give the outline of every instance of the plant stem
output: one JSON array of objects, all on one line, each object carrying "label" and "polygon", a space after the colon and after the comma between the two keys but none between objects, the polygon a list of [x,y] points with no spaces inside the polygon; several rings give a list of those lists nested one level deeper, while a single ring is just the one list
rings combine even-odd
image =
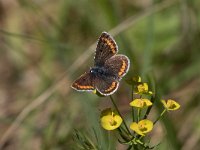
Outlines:
[{"label": "plant stem", "polygon": [[127,126],[125,121],[120,112],[112,96],[110,94],[110,98],[117,112],[121,117],[123,121],[123,123],[128,133],[131,135],[131,133],[128,128],[128,126]]},{"label": "plant stem", "polygon": [[160,115],[154,122],[153,124],[157,124],[156,123],[164,114],[167,110],[168,109],[164,109]]},{"label": "plant stem", "polygon": [[148,116],[153,106],[155,101],[155,97],[153,95],[151,98],[152,105],[148,107],[146,112],[144,116],[144,118],[145,120]]},{"label": "plant stem", "polygon": [[[132,108],[132,119],[134,123],[135,121],[134,108],[135,107],[130,107]],[[134,93],[133,92],[134,86],[132,84],[131,93],[131,101],[133,101],[133,99],[134,95],[133,97]]]},{"label": "plant stem", "polygon": [[138,108],[137,111],[137,122],[139,122],[140,118],[140,108]]},{"label": "plant stem", "polygon": [[111,148],[111,134],[112,133],[108,132],[108,136],[109,140],[108,145],[108,150],[112,149]]}]

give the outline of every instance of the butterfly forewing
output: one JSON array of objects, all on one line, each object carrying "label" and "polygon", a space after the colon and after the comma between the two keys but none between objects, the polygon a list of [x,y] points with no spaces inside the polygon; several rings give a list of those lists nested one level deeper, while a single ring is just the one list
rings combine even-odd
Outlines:
[{"label": "butterfly forewing", "polygon": [[116,55],[112,57],[105,62],[105,67],[107,71],[111,74],[113,74],[116,78],[120,80],[124,75],[128,72],[130,64],[130,61],[128,57],[124,55]]},{"label": "butterfly forewing", "polygon": [[91,73],[87,72],[88,73],[85,73],[82,75],[76,80],[74,82],[72,85],[72,89],[73,88],[79,91],[91,91],[95,89],[94,82],[94,78]]},{"label": "butterfly forewing", "polygon": [[118,48],[116,43],[112,37],[106,32],[103,32],[99,38],[96,49],[95,58],[95,66],[103,66],[106,60],[113,56],[118,52]]}]

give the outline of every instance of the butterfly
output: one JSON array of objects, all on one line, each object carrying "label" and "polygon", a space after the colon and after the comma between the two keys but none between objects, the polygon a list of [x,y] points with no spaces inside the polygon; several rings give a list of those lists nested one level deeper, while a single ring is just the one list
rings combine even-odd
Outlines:
[{"label": "butterfly", "polygon": [[90,70],[81,75],[78,79],[74,81],[71,87],[76,90],[79,91],[91,91],[96,90],[102,95],[107,96],[112,94],[118,89],[119,83],[123,76],[125,76],[129,69],[130,65],[130,61],[128,57],[124,55],[120,54],[116,54],[118,53],[118,47],[113,37],[106,32],[102,32],[102,33],[98,40],[94,59],[94,66],[90,68]]}]

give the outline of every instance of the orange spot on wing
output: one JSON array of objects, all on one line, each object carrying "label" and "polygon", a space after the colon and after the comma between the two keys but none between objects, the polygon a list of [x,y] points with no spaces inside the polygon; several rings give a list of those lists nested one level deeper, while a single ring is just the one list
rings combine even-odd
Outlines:
[{"label": "orange spot on wing", "polygon": [[114,42],[106,38],[102,38],[103,42],[104,40],[109,47],[110,45],[110,47],[112,51],[112,53],[116,53],[116,47],[114,43],[112,43]]},{"label": "orange spot on wing", "polygon": [[93,86],[85,85],[80,85],[76,83],[75,82],[75,86],[76,86],[81,89],[85,90],[90,89],[94,89],[94,87]]},{"label": "orange spot on wing", "polygon": [[122,66],[118,74],[120,76],[125,73],[125,72],[127,65],[125,61],[123,59],[122,62]]},{"label": "orange spot on wing", "polygon": [[106,90],[105,91],[105,92],[109,92],[116,88],[117,82],[112,82],[111,86]]}]

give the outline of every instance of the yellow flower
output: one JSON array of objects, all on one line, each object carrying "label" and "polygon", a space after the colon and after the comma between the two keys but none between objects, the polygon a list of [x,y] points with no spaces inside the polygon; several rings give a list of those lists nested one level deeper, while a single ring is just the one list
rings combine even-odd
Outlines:
[{"label": "yellow flower", "polygon": [[130,125],[130,129],[131,129],[137,133],[138,134],[142,136],[146,136],[144,135],[149,132],[153,129],[153,122],[147,119],[145,119],[138,122],[139,123],[134,122]]},{"label": "yellow flower", "polygon": [[152,92],[148,90],[148,84],[146,83],[140,83],[137,85],[136,92],[134,93],[139,94],[152,94],[150,95],[154,94]]},{"label": "yellow flower", "polygon": [[150,100],[141,98],[142,99],[134,99],[130,104],[130,106],[141,108],[147,107],[152,105],[152,102]]},{"label": "yellow flower", "polygon": [[146,83],[142,83],[137,86],[139,94],[140,93],[144,93],[148,92],[148,84]]},{"label": "yellow flower", "polygon": [[101,121],[101,126],[106,130],[113,130],[117,128],[121,125],[122,121],[122,118],[117,114],[113,111],[112,110],[111,108],[106,108],[108,109],[103,110],[101,114],[100,123]]},{"label": "yellow flower", "polygon": [[175,101],[171,99],[167,99],[169,100],[161,100],[161,101],[166,109],[169,110],[176,110],[180,108],[180,104],[179,104]]}]

